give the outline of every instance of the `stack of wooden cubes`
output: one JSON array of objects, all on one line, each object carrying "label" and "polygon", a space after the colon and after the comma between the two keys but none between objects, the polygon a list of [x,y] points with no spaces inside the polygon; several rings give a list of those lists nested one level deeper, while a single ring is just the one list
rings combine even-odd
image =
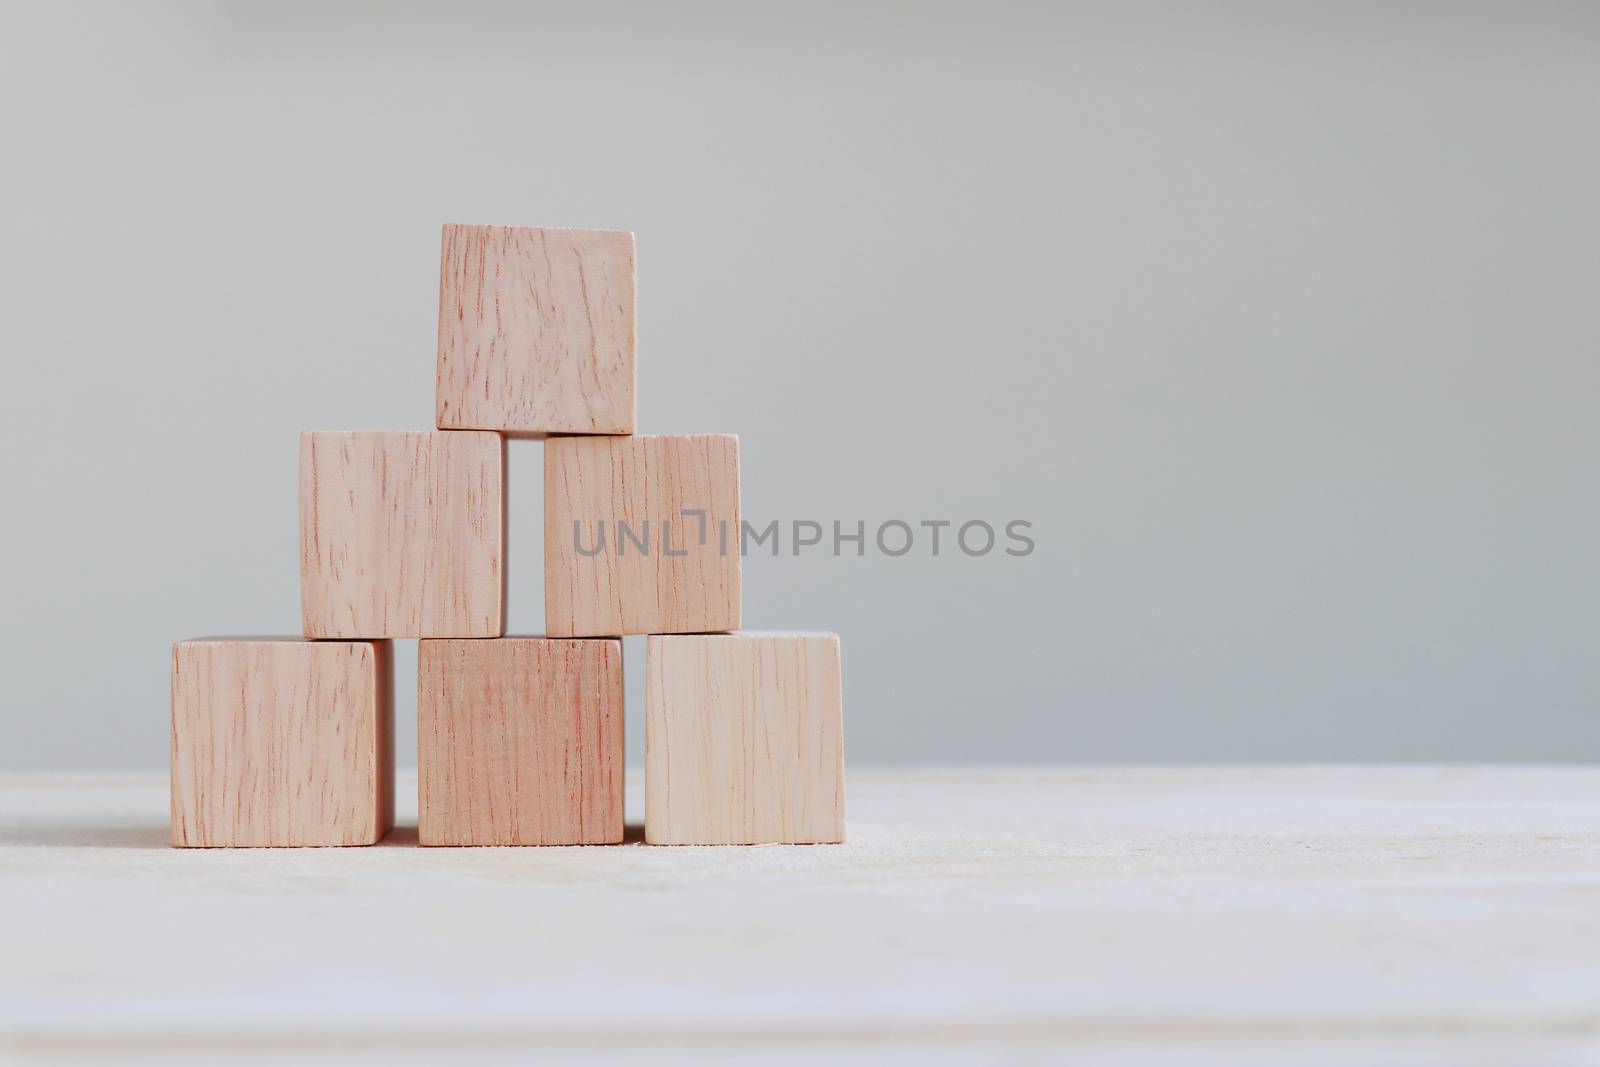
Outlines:
[{"label": "stack of wooden cubes", "polygon": [[[835,635],[741,632],[738,438],[730,435],[635,436],[635,242],[628,232],[446,225],[443,236],[437,369],[437,430],[424,432],[310,432],[300,438],[301,637],[209,638],[177,643],[172,660],[172,844],[180,846],[373,845],[394,825],[393,639],[418,638],[419,842],[424,845],[616,844],[624,840],[622,635],[646,635],[645,841],[658,844],[822,843],[844,839],[840,648]],[[546,636],[505,636],[505,437],[544,437]]]}]

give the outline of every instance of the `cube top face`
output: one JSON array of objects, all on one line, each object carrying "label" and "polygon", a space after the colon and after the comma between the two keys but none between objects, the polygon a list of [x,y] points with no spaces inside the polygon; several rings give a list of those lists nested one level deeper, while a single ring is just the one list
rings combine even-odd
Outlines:
[{"label": "cube top face", "polygon": [[309,638],[495,637],[504,630],[504,441],[498,434],[487,432],[308,432],[300,440],[300,527],[303,633]]},{"label": "cube top face", "polygon": [[538,845],[615,844],[623,840],[623,709],[621,641],[615,639],[559,640],[531,637],[509,637],[495,640],[425,640],[419,644],[419,842],[424,845]]},{"label": "cube top face", "polygon": [[748,634],[653,636],[647,639],[646,692],[646,841],[653,844],[705,844],[826,843],[844,840],[843,729],[839,642],[832,634]]},{"label": "cube top face", "polygon": [[560,637],[724,631],[738,628],[741,614],[741,583],[738,439],[730,434],[685,436],[555,437],[545,443],[545,576],[547,633]]},{"label": "cube top face", "polygon": [[295,638],[209,638],[177,643],[172,659],[171,788],[171,842],[178,847],[342,846],[375,844],[393,825],[392,651],[389,642],[313,642]]},{"label": "cube top face", "polygon": [[487,429],[530,436],[554,433],[631,434],[635,423],[635,262],[633,234],[627,232],[447,224],[443,230],[437,376],[437,425],[441,428]]}]

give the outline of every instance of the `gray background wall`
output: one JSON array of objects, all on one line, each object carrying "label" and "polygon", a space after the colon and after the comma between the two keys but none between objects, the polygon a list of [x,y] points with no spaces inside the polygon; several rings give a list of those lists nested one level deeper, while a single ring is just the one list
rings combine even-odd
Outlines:
[{"label": "gray background wall", "polygon": [[[842,632],[852,761],[1597,759],[1600,755],[1600,661],[1597,650],[1600,419],[1600,10],[1591,4],[1373,3],[701,6],[642,3],[421,9],[282,4],[6,5],[0,51],[3,374],[3,729],[0,765],[11,768],[157,768],[165,766],[168,646],[184,635],[297,629],[295,434],[303,428],[427,428],[431,423],[439,224],[449,221],[624,227],[639,235],[641,431],[738,431],[750,519],[1031,519],[1038,550],[1028,558],[760,556],[747,560],[747,625]],[[539,445],[512,448],[512,629],[541,629]],[[401,705],[402,761],[414,758],[411,700]],[[398,658],[408,695],[414,644]]]}]

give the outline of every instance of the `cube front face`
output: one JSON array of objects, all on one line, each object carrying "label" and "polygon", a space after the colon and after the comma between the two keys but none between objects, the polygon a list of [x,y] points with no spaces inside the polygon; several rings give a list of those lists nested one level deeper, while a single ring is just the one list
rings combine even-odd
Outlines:
[{"label": "cube front face", "polygon": [[545,229],[496,226],[446,225],[443,231],[437,377],[437,425],[441,428],[485,429],[532,435],[552,433],[632,434],[635,420],[635,263],[633,234],[621,231]]},{"label": "cube front face", "polygon": [[650,637],[647,642],[646,695],[646,841],[652,844],[701,844],[829,843],[844,840],[843,734],[839,642],[832,634],[731,634]]},{"label": "cube front face", "polygon": [[418,692],[419,840],[422,845],[560,845],[620,843],[623,837],[623,708],[621,642],[617,640],[561,640],[509,637],[495,640],[428,640],[420,643]]},{"label": "cube front face", "polygon": [[171,843],[180,847],[346,846],[376,844],[393,826],[392,648],[388,642],[313,642],[296,639],[218,639],[182,642],[174,646],[172,669],[171,775]]},{"label": "cube front face", "polygon": [[741,611],[738,439],[730,434],[685,436],[581,437],[552,438],[545,443],[545,577],[547,633],[561,637],[724,631],[739,627]]},{"label": "cube front face", "polygon": [[504,441],[498,434],[487,432],[309,432],[300,437],[300,524],[303,633],[311,638],[495,637],[504,632]]}]

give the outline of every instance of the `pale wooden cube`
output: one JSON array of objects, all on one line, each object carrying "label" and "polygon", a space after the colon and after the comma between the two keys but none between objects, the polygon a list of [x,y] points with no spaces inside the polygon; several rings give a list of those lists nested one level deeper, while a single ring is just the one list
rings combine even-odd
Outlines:
[{"label": "pale wooden cube", "polygon": [[646,842],[653,844],[695,845],[842,842],[845,830],[842,702],[839,641],[835,634],[742,633],[714,635],[651,636],[647,641],[646,688]]},{"label": "pale wooden cube", "polygon": [[553,433],[630,434],[635,424],[635,266],[633,234],[621,231],[446,225],[443,230],[436,399],[438,428],[488,429],[533,437]]},{"label": "pale wooden cube", "polygon": [[508,637],[494,640],[427,640],[420,642],[418,694],[419,840],[422,845],[568,845],[621,843],[623,836],[623,677],[620,639],[558,640],[535,637]]},{"label": "pale wooden cube", "polygon": [[317,642],[294,638],[204,638],[175,644],[172,659],[171,782],[171,844],[181,847],[348,846],[375,844],[392,828],[394,799],[393,650],[388,641]]},{"label": "pale wooden cube", "polygon": [[493,637],[504,633],[504,440],[493,432],[429,432],[307,432],[300,441],[300,527],[303,633],[310,638]]},{"label": "pale wooden cube", "polygon": [[545,444],[545,589],[547,633],[562,637],[722,631],[738,628],[741,616],[738,439],[732,435],[551,438]]}]

